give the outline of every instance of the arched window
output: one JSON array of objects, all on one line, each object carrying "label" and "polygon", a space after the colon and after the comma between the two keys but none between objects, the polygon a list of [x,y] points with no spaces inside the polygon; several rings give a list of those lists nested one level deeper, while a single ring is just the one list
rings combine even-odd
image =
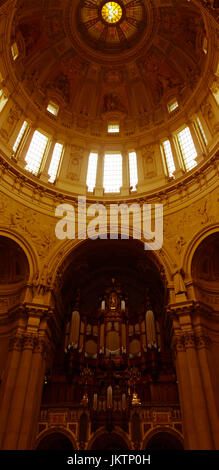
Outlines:
[{"label": "arched window", "polygon": [[190,129],[187,127],[177,134],[180,147],[184,161],[185,166],[186,170],[190,170],[196,166],[197,164],[196,160],[197,154],[191,134]]},{"label": "arched window", "polygon": [[35,175],[38,175],[42,161],[48,141],[48,137],[38,131],[35,131],[29,148],[26,156],[25,160],[27,163],[25,169],[29,171]]},{"label": "arched window", "polygon": [[54,182],[56,178],[60,162],[63,150],[63,145],[59,143],[56,143],[54,148],[52,157],[48,173],[50,177],[48,181],[52,183],[54,183]]},{"label": "arched window", "polygon": [[175,165],[172,153],[171,145],[169,140],[167,140],[162,143],[166,164],[169,177],[173,177],[174,175],[175,169]]},{"label": "arched window", "polygon": [[137,157],[135,152],[130,152],[129,155],[129,167],[130,181],[130,185],[133,191],[135,191],[138,183],[138,178],[137,161]]},{"label": "arched window", "polygon": [[87,178],[86,182],[88,189],[89,192],[93,192],[94,189],[96,184],[97,165],[98,159],[98,154],[96,153],[91,152],[89,156],[88,169],[87,174]]},{"label": "arched window", "polygon": [[104,171],[103,186],[106,193],[119,193],[122,186],[122,155],[120,154],[105,154],[104,165]]}]

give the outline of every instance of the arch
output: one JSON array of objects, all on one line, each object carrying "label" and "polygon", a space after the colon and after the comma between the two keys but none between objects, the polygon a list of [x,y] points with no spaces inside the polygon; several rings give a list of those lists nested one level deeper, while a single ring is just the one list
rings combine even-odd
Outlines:
[{"label": "arch", "polygon": [[[50,429],[52,430],[47,430],[42,432],[38,437],[35,444],[34,449],[37,450],[77,450],[77,445],[75,440],[70,431],[66,429],[54,428]],[[52,447],[54,443],[57,446],[53,449],[48,447],[51,443]],[[63,442],[63,447],[58,449],[58,446],[57,448],[59,441],[61,445]],[[67,446],[64,448],[65,444]]]},{"label": "arch", "polygon": [[217,223],[210,226],[206,227],[195,235],[188,245],[187,249],[184,256],[183,263],[183,269],[186,275],[186,283],[192,282],[192,261],[197,248],[202,242],[205,239],[210,235],[219,232],[219,223]]},{"label": "arch", "polygon": [[17,232],[11,230],[7,228],[7,229],[0,226],[0,236],[13,240],[24,252],[27,258],[29,266],[29,277],[28,282],[32,282],[32,281],[36,274],[39,270],[39,263],[38,256],[34,248],[30,245],[26,239]]},{"label": "arch", "polygon": [[142,446],[142,450],[149,450],[147,451],[156,450],[184,450],[184,443],[182,435],[174,429],[163,427],[158,427],[149,432],[144,439]]},{"label": "arch", "polygon": [[[107,432],[105,427],[102,427],[96,431],[88,443],[87,450],[114,450],[112,451],[121,450],[132,450],[132,445],[127,435],[120,427],[116,426],[113,432]],[[113,447],[118,445],[119,442],[119,448]],[[100,446],[103,445],[103,447]]]},{"label": "arch", "polygon": [[[92,240],[88,239],[84,240],[68,240],[58,246],[54,250],[50,255],[47,263],[48,271],[52,276],[52,280],[54,284],[55,280],[59,271],[63,272],[63,266],[65,270],[65,264],[67,260],[71,255],[75,251],[79,248],[86,247],[89,242],[92,243]],[[162,267],[167,281],[168,286],[172,286],[172,273],[174,270],[174,263],[171,257],[166,248],[162,247],[159,251],[148,252],[151,259],[153,259],[155,263],[158,266]],[[143,253],[145,252],[144,247],[144,242],[141,240],[134,240],[130,235],[129,240],[130,241],[138,242],[137,243],[142,246]],[[109,242],[111,241],[109,238]]]}]

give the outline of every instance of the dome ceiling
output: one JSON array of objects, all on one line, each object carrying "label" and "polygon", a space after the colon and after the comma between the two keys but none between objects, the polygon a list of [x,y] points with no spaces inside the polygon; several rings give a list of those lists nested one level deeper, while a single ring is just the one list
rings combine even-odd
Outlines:
[{"label": "dome ceiling", "polygon": [[115,2],[107,2],[104,0],[93,0],[91,1],[84,1],[80,2],[78,10],[79,26],[82,36],[87,39],[89,45],[99,49],[104,48],[105,53],[109,52],[111,53],[120,51],[130,47],[141,37],[144,31],[146,23],[146,12],[143,0],[134,1],[126,0]]},{"label": "dome ceiling", "polygon": [[198,9],[188,1],[122,0],[115,2],[108,2],[100,0],[80,0],[32,1],[24,2],[20,0],[11,30],[11,41],[18,43],[19,57],[11,62],[21,86],[39,109],[45,112],[49,100],[55,101],[60,106],[57,121],[69,127],[73,126],[76,118],[78,129],[84,132],[92,124],[98,131],[111,113],[117,113],[127,133],[134,130],[136,123],[144,129],[169,119],[167,105],[171,99],[176,98],[182,108],[199,81],[205,63],[206,55],[203,51],[203,43],[205,32],[203,20]]}]

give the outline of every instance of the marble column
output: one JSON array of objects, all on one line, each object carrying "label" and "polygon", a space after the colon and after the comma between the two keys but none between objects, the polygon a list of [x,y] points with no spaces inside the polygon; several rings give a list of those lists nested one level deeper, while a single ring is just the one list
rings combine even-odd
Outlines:
[{"label": "marble column", "polygon": [[196,338],[198,355],[200,366],[202,380],[206,398],[208,412],[209,418],[215,449],[219,449],[219,421],[215,397],[214,385],[212,380],[210,364],[210,344],[211,346],[210,338],[205,334],[201,332]]},{"label": "marble column", "polygon": [[22,348],[22,335],[16,335],[10,340],[9,347],[9,353],[5,371],[5,376],[6,378],[1,385],[3,388],[1,404],[0,415],[0,446],[2,450],[2,445],[8,420],[9,413],[11,401],[13,394],[15,386],[17,373],[19,366]]},{"label": "marble column", "polygon": [[184,442],[185,450],[190,450],[198,448],[198,443],[195,423],[194,410],[191,404],[191,384],[189,375],[187,367],[187,361],[183,338],[181,336],[177,336],[173,339],[174,343],[176,370],[180,403],[181,412],[184,437]]},{"label": "marble column", "polygon": [[191,386],[190,392],[191,396],[191,404],[193,408],[194,415],[196,427],[196,432],[198,440],[198,446],[197,450],[204,450],[202,449],[210,450],[214,449],[214,445],[211,432],[207,407],[207,404],[200,372],[200,366],[197,353],[196,346],[196,341],[195,336],[193,332],[187,332],[184,336],[184,340],[186,352],[187,360],[187,369],[189,374]]},{"label": "marble column", "polygon": [[40,336],[35,340],[35,344],[33,352],[31,367],[24,408],[17,447],[17,449],[21,450],[30,449],[33,447],[37,432],[37,428],[42,392],[44,383],[44,379],[46,371],[46,361],[47,343],[45,338]]},{"label": "marble column", "polygon": [[19,367],[14,387],[8,418],[3,445],[3,450],[13,450],[17,449],[18,442],[20,433],[20,427],[22,423],[23,413],[30,375],[32,359],[33,350],[34,346],[34,335],[23,335],[23,349],[21,355]]}]

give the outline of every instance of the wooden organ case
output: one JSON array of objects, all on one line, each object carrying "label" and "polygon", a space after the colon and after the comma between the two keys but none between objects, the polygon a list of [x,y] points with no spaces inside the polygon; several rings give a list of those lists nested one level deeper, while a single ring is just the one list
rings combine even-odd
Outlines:
[{"label": "wooden organ case", "polygon": [[129,312],[128,295],[124,292],[113,278],[99,301],[99,308],[97,314],[93,318],[80,314],[80,292],[77,293],[71,315],[67,323],[64,338],[52,371],[46,379],[43,397],[43,407],[58,407],[67,406],[84,409],[89,415],[91,433],[104,426],[110,433],[116,425],[123,429],[126,433],[130,432],[132,416],[136,416],[135,411],[157,407],[162,410],[171,406],[178,406],[178,395],[176,377],[170,350],[165,343],[165,337],[162,324],[162,318],[158,316],[151,303],[149,294],[145,294],[145,302],[142,310],[139,314]]}]

